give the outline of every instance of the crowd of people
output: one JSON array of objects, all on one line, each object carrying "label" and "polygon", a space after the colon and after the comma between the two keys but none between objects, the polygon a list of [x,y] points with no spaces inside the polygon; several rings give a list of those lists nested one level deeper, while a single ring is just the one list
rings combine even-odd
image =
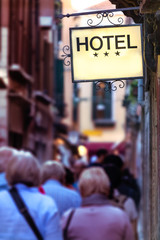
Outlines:
[{"label": "crowd of people", "polygon": [[104,149],[99,149],[93,162],[91,159],[86,164],[78,158],[74,161],[71,168],[67,168],[63,163],[53,159],[45,161],[42,165],[33,154],[28,151],[13,149],[15,148],[5,146],[0,148],[0,214],[0,239],[3,240],[63,240],[138,240],[137,231],[137,223],[140,199],[140,190],[136,180],[125,166],[121,157],[117,155],[109,153]]}]

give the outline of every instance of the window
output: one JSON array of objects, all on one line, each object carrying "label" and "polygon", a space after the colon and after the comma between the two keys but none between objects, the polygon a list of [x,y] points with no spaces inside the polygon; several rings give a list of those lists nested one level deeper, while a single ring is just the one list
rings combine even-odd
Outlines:
[{"label": "window", "polygon": [[[113,92],[111,91],[105,91],[105,89],[104,88],[98,89],[96,89],[96,84],[93,84],[93,95],[92,108],[93,118],[95,125],[104,126],[111,126],[115,124],[114,120],[113,119]],[[103,83],[102,83],[102,84],[106,85]]]}]

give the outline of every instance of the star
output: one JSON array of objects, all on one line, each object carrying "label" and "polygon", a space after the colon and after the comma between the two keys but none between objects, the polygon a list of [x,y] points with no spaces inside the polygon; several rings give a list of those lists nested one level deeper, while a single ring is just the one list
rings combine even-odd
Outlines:
[{"label": "star", "polygon": [[98,57],[98,54],[95,52],[93,55],[96,57]]},{"label": "star", "polygon": [[107,52],[105,52],[104,55],[107,56],[110,54]]},{"label": "star", "polygon": [[120,52],[118,50],[116,53],[115,51],[116,56],[120,56]]}]

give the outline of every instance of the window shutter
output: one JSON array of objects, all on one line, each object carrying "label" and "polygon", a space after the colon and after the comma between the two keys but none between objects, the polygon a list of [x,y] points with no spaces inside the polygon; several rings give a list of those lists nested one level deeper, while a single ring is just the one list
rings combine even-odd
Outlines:
[{"label": "window shutter", "polygon": [[64,112],[64,90],[63,73],[63,60],[59,59],[56,59],[55,67],[56,75],[55,92],[55,96],[57,108],[58,108],[60,116],[63,116]]}]

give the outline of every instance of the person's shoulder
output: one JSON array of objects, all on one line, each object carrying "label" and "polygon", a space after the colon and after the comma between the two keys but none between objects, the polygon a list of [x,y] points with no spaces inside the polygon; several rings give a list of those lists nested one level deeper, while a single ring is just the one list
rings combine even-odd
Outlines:
[{"label": "person's shoulder", "polygon": [[107,214],[110,216],[111,216],[112,220],[116,222],[117,224],[117,222],[121,222],[122,225],[124,225],[128,224],[129,220],[129,217],[125,211],[125,210],[122,209],[116,206],[109,205],[106,210],[106,211],[103,212],[104,215]]},{"label": "person's shoulder", "polygon": [[124,209],[128,208],[129,209],[134,211],[137,212],[136,207],[134,200],[130,197],[127,197],[126,201],[124,203]]},{"label": "person's shoulder", "polygon": [[118,206],[114,205],[111,203],[109,203],[109,204],[105,206],[106,211],[110,213],[111,214],[113,214],[119,216],[125,216],[126,214],[124,210]]},{"label": "person's shoulder", "polygon": [[37,204],[38,204],[44,209],[48,209],[52,208],[57,209],[57,206],[53,198],[46,194],[43,194],[39,192],[36,193],[37,199]]},{"label": "person's shoulder", "polygon": [[130,219],[133,220],[137,219],[138,215],[138,211],[137,211],[135,203],[133,199],[129,197],[128,197],[125,203],[124,202],[124,207],[125,211],[129,214]]},{"label": "person's shoulder", "polygon": [[68,187],[63,186],[63,190],[65,193],[74,197],[75,196],[76,197],[80,197],[80,195],[77,191],[77,190],[66,188]]},{"label": "person's shoulder", "polygon": [[52,199],[54,198],[52,198],[48,195],[47,194],[37,193],[39,196],[39,197],[44,203],[44,205],[46,201],[48,205],[49,204],[53,204],[51,205],[55,204],[55,201]]},{"label": "person's shoulder", "polygon": [[124,208],[127,207],[132,208],[136,208],[134,201],[131,197],[127,197],[126,201],[124,203]]}]

